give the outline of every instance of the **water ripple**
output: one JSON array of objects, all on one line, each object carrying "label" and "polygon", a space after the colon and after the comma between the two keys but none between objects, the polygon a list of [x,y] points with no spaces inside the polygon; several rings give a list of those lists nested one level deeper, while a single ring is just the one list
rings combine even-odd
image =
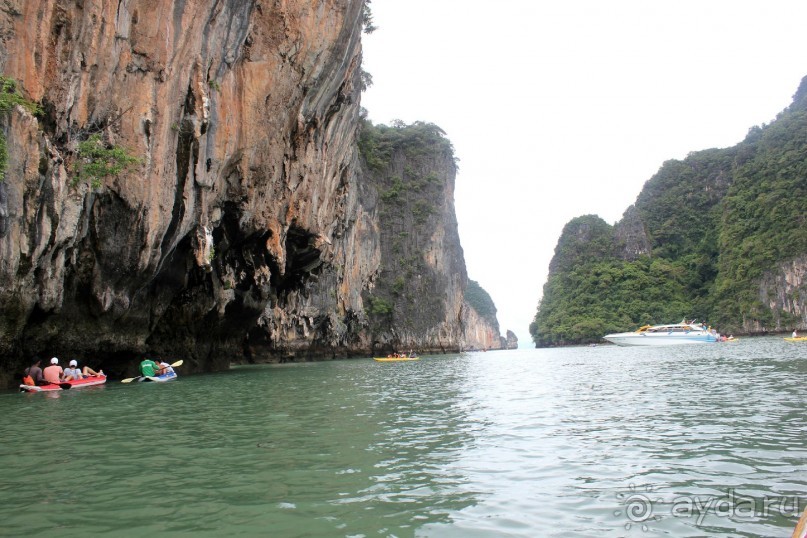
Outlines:
[{"label": "water ripple", "polygon": [[[188,377],[171,384],[111,385],[51,395],[0,393],[3,479],[0,483],[0,535],[67,536],[107,533],[123,536],[347,536],[446,537],[623,536],[650,533],[678,536],[788,536],[800,511],[786,502],[807,499],[807,453],[803,441],[807,425],[801,381],[807,373],[807,346],[791,345],[772,337],[690,349],[627,349],[612,347],[512,351],[422,358],[419,362],[383,364],[362,360],[236,368],[225,374]],[[685,513],[686,502],[701,505],[701,512]]]}]

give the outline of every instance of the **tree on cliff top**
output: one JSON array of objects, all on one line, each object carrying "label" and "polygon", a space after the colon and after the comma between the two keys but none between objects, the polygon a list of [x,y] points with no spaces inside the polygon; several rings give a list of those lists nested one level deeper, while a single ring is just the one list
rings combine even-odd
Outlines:
[{"label": "tree on cliff top", "polygon": [[466,302],[484,319],[492,326],[498,328],[498,321],[496,316],[497,310],[493,301],[488,292],[481,287],[477,281],[469,280],[466,288],[464,297]]}]

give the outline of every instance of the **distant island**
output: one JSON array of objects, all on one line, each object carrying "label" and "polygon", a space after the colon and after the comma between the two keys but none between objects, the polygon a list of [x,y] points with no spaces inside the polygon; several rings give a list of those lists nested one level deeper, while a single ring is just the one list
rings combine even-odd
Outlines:
[{"label": "distant island", "polygon": [[645,185],[635,202],[612,227],[596,215],[580,216],[566,224],[557,244],[530,333],[536,347],[597,343],[605,333],[630,330],[645,324],[674,322],[683,318],[696,319],[716,327],[726,334],[760,334],[807,328],[807,80],[805,76],[790,104],[771,124],[752,127],[745,139],[734,147],[693,152],[683,160],[668,160]]}]

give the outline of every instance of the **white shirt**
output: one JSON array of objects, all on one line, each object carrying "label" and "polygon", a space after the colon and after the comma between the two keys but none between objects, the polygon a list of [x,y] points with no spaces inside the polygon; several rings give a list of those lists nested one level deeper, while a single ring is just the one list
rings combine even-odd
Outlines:
[{"label": "white shirt", "polygon": [[68,367],[68,368],[64,370],[64,375],[67,376],[73,376],[74,379],[80,379],[83,377],[80,370],[78,368],[74,368]]}]

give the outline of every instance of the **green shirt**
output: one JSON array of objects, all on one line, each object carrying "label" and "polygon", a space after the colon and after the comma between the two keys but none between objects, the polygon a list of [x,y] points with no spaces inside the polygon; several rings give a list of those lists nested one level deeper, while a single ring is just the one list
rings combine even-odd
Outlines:
[{"label": "green shirt", "polygon": [[159,370],[159,366],[153,361],[148,359],[144,359],[140,364],[140,370],[142,375],[149,377],[155,376],[157,371]]}]

